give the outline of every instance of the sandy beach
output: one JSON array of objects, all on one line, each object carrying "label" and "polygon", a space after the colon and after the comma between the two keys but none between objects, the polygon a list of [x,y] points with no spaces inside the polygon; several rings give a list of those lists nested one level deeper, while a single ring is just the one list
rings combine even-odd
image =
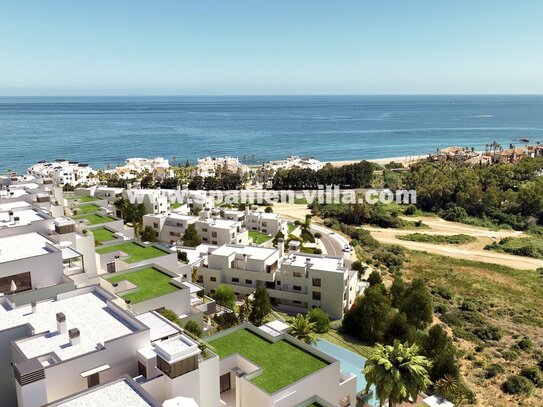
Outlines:
[{"label": "sandy beach", "polygon": [[[407,156],[393,157],[373,159],[367,159],[366,161],[372,162],[377,164],[382,165],[392,162],[397,162],[405,164],[408,164],[428,157],[428,155],[418,155],[416,156]],[[325,162],[325,164],[329,163],[336,167],[347,165],[359,162],[365,159],[361,158],[360,160],[356,160],[336,161]]]}]

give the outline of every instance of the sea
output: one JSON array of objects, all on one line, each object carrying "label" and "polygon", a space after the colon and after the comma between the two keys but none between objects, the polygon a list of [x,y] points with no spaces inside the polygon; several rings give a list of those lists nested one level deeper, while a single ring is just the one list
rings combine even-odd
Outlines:
[{"label": "sea", "polygon": [[495,141],[506,147],[524,144],[518,140],[526,137],[532,144],[543,139],[543,96],[197,96],[131,97],[0,97],[0,174],[9,169],[22,173],[36,161],[62,159],[87,163],[96,168],[121,164],[128,157],[164,157],[177,164],[194,163],[201,156],[235,156],[247,164],[256,164],[293,155],[313,157],[323,161],[337,161],[381,158],[427,154],[450,145],[473,147],[478,150]]}]

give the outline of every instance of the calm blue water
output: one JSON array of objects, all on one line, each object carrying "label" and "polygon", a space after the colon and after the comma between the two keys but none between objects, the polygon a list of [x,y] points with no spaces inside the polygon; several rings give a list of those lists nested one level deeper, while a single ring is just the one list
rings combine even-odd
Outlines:
[{"label": "calm blue water", "polygon": [[[315,347],[319,350],[327,354],[340,361],[340,367],[343,372],[355,374],[357,377],[357,393],[365,390],[366,384],[365,375],[361,372],[365,365],[366,359],[360,355],[325,340],[318,339]],[[373,406],[378,406],[379,404],[375,397],[375,390],[372,386],[373,392],[372,398],[367,402]]]},{"label": "calm blue water", "polygon": [[506,146],[521,137],[543,141],[543,96],[345,96],[339,97],[57,97],[0,98],[0,173],[9,167],[21,172],[38,160],[62,158],[89,163],[97,167],[124,162],[125,158],[135,156],[176,156],[179,163],[207,155],[255,156],[258,162],[292,155],[313,156],[324,161],[333,160],[365,159],[428,153],[449,145],[473,146],[478,149],[495,140]]}]

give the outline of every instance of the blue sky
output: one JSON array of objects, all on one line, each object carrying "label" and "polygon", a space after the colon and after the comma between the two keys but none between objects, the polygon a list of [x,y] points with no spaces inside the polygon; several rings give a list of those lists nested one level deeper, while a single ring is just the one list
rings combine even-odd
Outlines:
[{"label": "blue sky", "polygon": [[7,95],[250,94],[470,94],[543,93],[543,1],[465,0],[328,0],[189,0],[46,0],[0,0],[0,95]]}]

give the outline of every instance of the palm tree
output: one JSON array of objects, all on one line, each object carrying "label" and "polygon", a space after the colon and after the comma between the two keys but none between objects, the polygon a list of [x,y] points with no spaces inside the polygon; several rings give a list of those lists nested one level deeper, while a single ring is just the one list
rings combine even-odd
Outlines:
[{"label": "palm tree", "polygon": [[310,321],[308,316],[305,316],[301,314],[297,314],[296,317],[289,320],[290,328],[289,334],[302,341],[308,344],[312,344],[316,342],[316,338],[314,332],[315,323]]},{"label": "palm tree", "polygon": [[419,356],[419,348],[415,343],[411,346],[395,340],[393,346],[385,346],[377,344],[376,349],[367,361],[363,370],[367,383],[366,390],[369,390],[371,385],[375,385],[376,389],[376,394],[382,405],[388,398],[390,407],[394,407],[395,404],[407,401],[410,397],[415,400],[419,392],[425,389],[431,382],[428,375],[428,369],[431,365],[429,361],[423,356]]},{"label": "palm tree", "polygon": [[239,313],[238,317],[241,323],[248,319],[252,311],[252,303],[248,296],[243,301],[241,305],[239,307]]},{"label": "palm tree", "polygon": [[458,378],[449,375],[445,375],[444,377],[438,380],[435,384],[435,390],[437,394],[452,402],[457,407],[461,405],[464,400],[465,396],[462,390],[462,384]]}]

